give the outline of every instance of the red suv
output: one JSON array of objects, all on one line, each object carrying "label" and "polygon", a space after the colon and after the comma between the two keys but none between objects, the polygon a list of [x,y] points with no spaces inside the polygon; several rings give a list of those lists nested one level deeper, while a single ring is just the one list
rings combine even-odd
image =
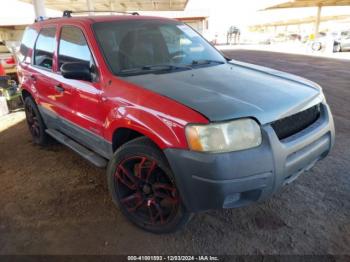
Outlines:
[{"label": "red suv", "polygon": [[265,199],[282,186],[289,183],[327,155],[334,142],[334,130],[332,116],[321,89],[317,84],[299,77],[263,67],[227,59],[187,25],[171,19],[133,15],[76,17],[71,17],[71,12],[65,12],[65,17],[36,22],[25,30],[20,50],[21,55],[18,69],[28,126],[36,144],[45,145],[51,137],[66,145],[86,159],[100,167],[107,167],[107,176],[110,193],[124,214],[139,227],[157,233],[173,231],[188,221],[191,213],[211,209],[237,207]]}]

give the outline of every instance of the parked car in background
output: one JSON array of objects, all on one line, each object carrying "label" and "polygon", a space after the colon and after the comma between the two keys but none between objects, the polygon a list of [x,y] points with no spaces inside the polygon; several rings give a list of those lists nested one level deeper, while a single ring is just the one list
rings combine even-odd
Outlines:
[{"label": "parked car in background", "polygon": [[294,34],[289,34],[287,38],[287,41],[293,41],[300,42],[302,40],[302,36],[299,34],[298,34],[292,33]]},{"label": "parked car in background", "polygon": [[328,48],[334,52],[338,52],[349,51],[350,49],[350,30],[343,30],[345,31],[340,31],[324,33],[324,32],[320,33],[315,40],[311,43],[311,47],[313,51],[319,51],[324,50]]},{"label": "parked car in background", "polygon": [[341,31],[339,36],[337,40],[336,41],[336,46],[335,51],[337,52],[350,51],[350,30],[344,30],[346,31]]},{"label": "parked car in background", "polygon": [[270,197],[283,186],[290,183],[328,154],[334,142],[334,129],[332,115],[320,86],[315,83],[297,76],[260,66],[227,59],[190,27],[176,20],[138,15],[71,17],[71,12],[65,11],[65,17],[36,22],[24,32],[21,48],[21,59],[18,68],[28,127],[34,142],[45,146],[50,136],[66,145],[92,163],[100,167],[107,167],[107,181],[112,198],[126,217],[136,225],[151,232],[160,233],[173,231],[184,225],[191,217],[191,213],[214,209],[241,207]]},{"label": "parked car in background", "polygon": [[16,61],[14,56],[8,46],[7,47],[4,41],[3,41],[1,42],[0,43],[0,62],[5,71],[6,74],[8,75],[12,74],[16,74]]}]

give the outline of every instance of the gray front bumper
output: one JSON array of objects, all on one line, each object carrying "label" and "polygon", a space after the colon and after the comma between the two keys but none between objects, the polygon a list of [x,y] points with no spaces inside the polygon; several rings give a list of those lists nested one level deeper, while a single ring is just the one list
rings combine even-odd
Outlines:
[{"label": "gray front bumper", "polygon": [[203,153],[177,149],[165,149],[165,154],[175,175],[176,182],[185,205],[191,211],[201,211],[210,209],[239,207],[269,197],[282,186],[293,181],[302,173],[310,168],[319,160],[326,156],[334,143],[334,124],[329,108],[326,104],[322,104],[320,118],[313,124],[304,130],[284,140],[279,140],[270,124],[262,126],[263,142],[259,147],[241,151],[226,153]]}]

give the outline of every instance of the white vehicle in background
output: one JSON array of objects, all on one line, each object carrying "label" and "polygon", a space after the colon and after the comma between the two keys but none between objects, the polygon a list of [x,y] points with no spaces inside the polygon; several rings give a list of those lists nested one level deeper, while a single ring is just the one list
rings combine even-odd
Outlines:
[{"label": "white vehicle in background", "polygon": [[327,33],[320,33],[316,39],[311,43],[311,49],[314,51],[323,51],[327,49],[336,52],[350,51],[350,29],[348,30],[339,31]]},{"label": "white vehicle in background", "polygon": [[244,44],[257,45],[269,45],[273,43],[274,41],[274,39],[272,35],[267,33],[255,32],[243,32],[241,36],[241,38],[240,42]]},{"label": "white vehicle in background", "polygon": [[338,40],[337,41],[337,49],[336,47],[337,52],[348,51],[350,51],[350,28],[349,30],[345,30],[340,32],[340,36]]},{"label": "white vehicle in background", "polygon": [[5,43],[6,42],[1,41],[0,44],[0,62],[5,71],[6,75],[16,74],[16,61],[14,56],[8,47]]}]

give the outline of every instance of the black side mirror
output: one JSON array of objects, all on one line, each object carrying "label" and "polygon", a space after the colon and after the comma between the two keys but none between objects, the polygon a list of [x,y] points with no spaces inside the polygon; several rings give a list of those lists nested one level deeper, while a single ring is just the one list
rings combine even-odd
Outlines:
[{"label": "black side mirror", "polygon": [[62,74],[62,76],[68,79],[91,81],[92,77],[89,65],[87,63],[77,62],[67,62],[62,65],[60,70]]}]

